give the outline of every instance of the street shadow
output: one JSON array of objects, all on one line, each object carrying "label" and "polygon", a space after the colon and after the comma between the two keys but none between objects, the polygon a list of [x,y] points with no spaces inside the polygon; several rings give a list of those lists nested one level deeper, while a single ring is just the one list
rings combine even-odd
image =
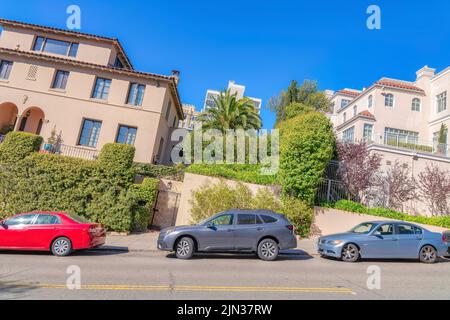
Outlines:
[{"label": "street shadow", "polygon": [[[248,253],[239,253],[215,252],[213,253],[198,253],[193,256],[190,260],[201,260],[205,259],[216,260],[224,259],[229,260],[259,260],[256,254]],[[283,261],[300,261],[312,259],[314,258],[305,251],[301,250],[287,250],[285,251],[281,251],[277,259],[272,262]],[[171,253],[165,256],[171,259],[177,259],[175,253]]]},{"label": "street shadow", "polygon": [[8,277],[8,275],[0,275],[0,300],[14,300],[26,298],[31,291],[37,289],[36,285],[30,284],[24,284],[18,281],[14,281],[10,280],[10,281],[3,279]]},{"label": "street shadow", "polygon": [[[115,247],[112,246],[108,247],[95,249],[83,250],[77,250],[71,253],[68,257],[75,256],[79,257],[82,256],[107,256],[124,254],[129,253],[128,247]],[[0,255],[29,256],[53,256],[51,252],[43,251],[15,251],[1,250]]]},{"label": "street shadow", "polygon": [[[391,264],[398,263],[421,264],[423,264],[418,260],[420,259],[361,259],[354,263],[374,262],[381,263],[393,263]],[[448,257],[441,257],[437,259],[436,264],[445,263],[450,263],[450,258]],[[339,259],[334,257],[322,256],[321,259],[339,262],[345,264],[345,262],[344,262]]]}]

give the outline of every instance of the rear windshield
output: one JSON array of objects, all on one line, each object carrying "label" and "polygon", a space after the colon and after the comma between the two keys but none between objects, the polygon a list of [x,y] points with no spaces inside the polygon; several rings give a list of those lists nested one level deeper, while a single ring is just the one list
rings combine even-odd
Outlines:
[{"label": "rear windshield", "polygon": [[83,217],[79,216],[75,214],[66,214],[69,218],[76,222],[81,223],[90,223],[90,221]]},{"label": "rear windshield", "polygon": [[271,216],[265,215],[260,215],[261,219],[265,222],[263,223],[274,223],[278,221],[277,219]]}]

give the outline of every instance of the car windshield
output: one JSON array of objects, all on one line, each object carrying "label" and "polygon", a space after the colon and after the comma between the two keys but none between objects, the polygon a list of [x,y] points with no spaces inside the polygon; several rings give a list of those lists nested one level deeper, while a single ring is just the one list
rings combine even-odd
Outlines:
[{"label": "car windshield", "polygon": [[72,214],[66,214],[69,218],[78,223],[90,223],[90,221],[83,217],[70,213]]},{"label": "car windshield", "polygon": [[350,232],[360,234],[367,234],[371,232],[377,225],[378,224],[372,223],[363,223],[350,230]]}]

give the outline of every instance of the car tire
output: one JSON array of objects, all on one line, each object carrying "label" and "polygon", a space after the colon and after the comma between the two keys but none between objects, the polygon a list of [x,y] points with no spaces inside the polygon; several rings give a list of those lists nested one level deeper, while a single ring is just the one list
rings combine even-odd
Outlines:
[{"label": "car tire", "polygon": [[175,253],[177,258],[180,259],[188,259],[192,258],[195,252],[195,244],[192,238],[188,237],[182,237],[177,243],[175,249]]},{"label": "car tire", "polygon": [[70,255],[72,251],[72,245],[71,240],[65,237],[60,237],[56,239],[52,242],[51,249],[53,255],[58,257],[62,257]]},{"label": "car tire", "polygon": [[422,247],[420,251],[420,261],[423,263],[432,264],[436,262],[438,257],[437,251],[436,250],[433,246],[429,245],[426,245]]},{"label": "car tire", "polygon": [[353,263],[358,261],[360,257],[360,253],[358,247],[354,244],[350,244],[352,243],[344,245],[343,250],[342,248],[341,259],[342,261],[347,262]]},{"label": "car tire", "polygon": [[279,252],[279,248],[277,242],[272,239],[263,239],[259,244],[257,253],[259,258],[264,261],[273,261],[277,259]]}]

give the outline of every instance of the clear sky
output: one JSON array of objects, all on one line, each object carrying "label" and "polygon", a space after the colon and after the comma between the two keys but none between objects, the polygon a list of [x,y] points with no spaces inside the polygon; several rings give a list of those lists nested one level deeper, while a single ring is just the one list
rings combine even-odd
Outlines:
[{"label": "clear sky", "polygon": [[[316,79],[321,89],[360,88],[366,87],[383,76],[415,81],[415,72],[425,64],[440,70],[450,65],[450,0],[419,1],[415,0],[371,0],[320,1],[286,0],[208,0],[126,0],[69,0],[1,0],[0,17],[62,28],[66,28],[66,7],[74,3],[82,9],[82,32],[119,38],[137,70],[167,74],[173,69],[181,70],[180,92],[183,103],[195,104],[200,110],[207,89],[224,89],[230,79],[247,86],[246,95],[262,98],[264,106],[268,99],[287,87],[292,79]],[[377,4],[381,9],[382,30],[370,30],[366,27],[367,7],[371,4]],[[269,110],[262,110],[264,127],[272,128],[275,118]]]}]

